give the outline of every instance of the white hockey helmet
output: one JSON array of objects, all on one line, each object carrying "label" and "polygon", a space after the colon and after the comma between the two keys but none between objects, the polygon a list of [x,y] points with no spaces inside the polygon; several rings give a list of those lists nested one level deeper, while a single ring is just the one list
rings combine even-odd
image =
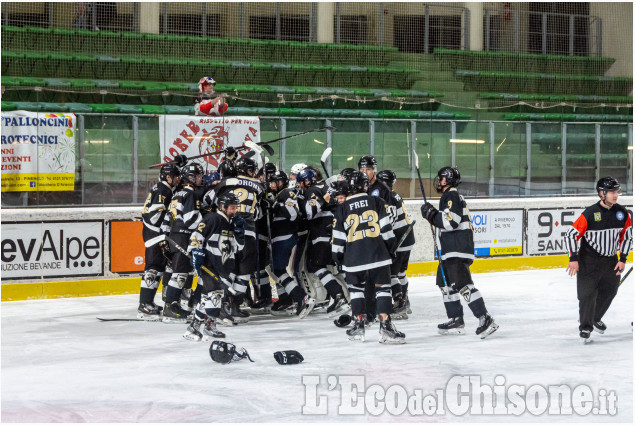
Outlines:
[{"label": "white hockey helmet", "polygon": [[198,85],[199,87],[199,92],[201,92],[202,94],[204,86],[209,84],[214,85],[216,84],[215,80],[211,77],[202,77],[199,81]]},{"label": "white hockey helmet", "polygon": [[307,168],[307,165],[303,163],[300,163],[293,165],[290,170],[291,174],[296,175],[301,171],[306,168]]}]

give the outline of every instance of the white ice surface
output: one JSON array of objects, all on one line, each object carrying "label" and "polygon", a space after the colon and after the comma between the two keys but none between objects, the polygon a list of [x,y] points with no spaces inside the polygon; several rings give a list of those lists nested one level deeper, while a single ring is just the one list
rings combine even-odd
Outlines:
[{"label": "white ice surface", "polygon": [[[484,341],[473,335],[478,322],[465,306],[467,336],[439,336],[435,326],[446,319],[441,297],[432,277],[411,279],[410,294],[413,312],[408,321],[394,322],[407,336],[407,345],[385,346],[376,342],[377,327],[368,330],[366,343],[353,343],[323,314],[310,315],[307,319],[259,317],[244,325],[224,329],[230,342],[247,349],[256,363],[243,361],[225,366],[212,362],[208,353],[209,343],[193,343],[182,338],[186,325],[136,322],[97,322],[96,317],[135,317],[137,295],[1,303],[1,312],[1,413],[3,422],[309,422],[419,421],[450,422],[474,421],[575,422],[629,422],[633,421],[633,346],[632,327],[633,284],[630,278],[621,288],[604,320],[609,330],[603,335],[593,334],[594,343],[584,346],[578,341],[576,283],[561,269],[474,275],[474,280],[501,329]],[[410,393],[420,388],[425,396],[443,388],[453,375],[480,375],[483,383],[492,385],[497,374],[505,377],[507,385],[587,385],[596,393],[601,389],[614,390],[618,396],[616,416],[534,416],[528,412],[519,417],[462,415],[412,416],[407,411],[396,418],[390,414],[339,416],[340,387],[328,392],[326,381],[329,375],[364,375],[366,385],[380,384],[386,387],[399,383]],[[320,375],[322,384],[318,388],[319,395],[328,394],[328,415],[302,416],[305,397],[302,375]],[[301,365],[280,366],[273,360],[273,351],[295,348],[306,358]]]}]

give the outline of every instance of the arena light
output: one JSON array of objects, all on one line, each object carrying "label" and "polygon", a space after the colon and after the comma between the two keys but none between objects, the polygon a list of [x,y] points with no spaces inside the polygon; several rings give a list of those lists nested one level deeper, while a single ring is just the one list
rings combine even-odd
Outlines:
[{"label": "arena light", "polygon": [[314,139],[314,142],[320,144],[322,144],[323,146],[324,142],[322,142],[316,139]]},{"label": "arena light", "polygon": [[353,156],[351,156],[347,158],[346,161],[351,161],[353,158]]},{"label": "arena light", "polygon": [[455,143],[474,144],[484,144],[485,142],[484,140],[468,139],[449,139],[450,143]]},{"label": "arena light", "polygon": [[633,146],[628,146],[628,150],[633,150]]},{"label": "arena light", "polygon": [[86,143],[95,144],[108,144],[111,142],[108,140],[86,140]]}]

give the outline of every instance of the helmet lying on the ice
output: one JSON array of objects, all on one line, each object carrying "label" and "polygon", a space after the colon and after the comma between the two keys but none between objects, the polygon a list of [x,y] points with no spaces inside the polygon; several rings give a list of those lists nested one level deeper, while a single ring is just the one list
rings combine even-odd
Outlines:
[{"label": "helmet lying on the ice", "polygon": [[248,353],[244,348],[238,348],[233,344],[218,340],[214,340],[209,349],[210,355],[213,361],[223,364],[227,364],[233,361],[238,361],[247,358],[252,362],[253,362]]}]

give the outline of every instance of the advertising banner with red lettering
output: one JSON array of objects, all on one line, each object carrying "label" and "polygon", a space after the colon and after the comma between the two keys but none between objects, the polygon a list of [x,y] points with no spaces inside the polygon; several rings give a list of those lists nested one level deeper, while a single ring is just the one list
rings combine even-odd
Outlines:
[{"label": "advertising banner with red lettering", "polygon": [[[191,157],[232,147],[240,147],[247,141],[260,142],[260,126],[259,117],[233,116],[229,117],[189,116],[160,116],[160,151],[162,162],[172,161],[176,155],[182,154]],[[222,160],[222,154],[201,158],[196,161],[203,165],[206,170],[215,171]]]},{"label": "advertising banner with red lettering", "polygon": [[76,148],[75,140],[76,130],[75,125],[76,121],[74,113],[42,113],[22,111],[15,111],[1,113],[1,192],[51,191],[74,191]]}]

